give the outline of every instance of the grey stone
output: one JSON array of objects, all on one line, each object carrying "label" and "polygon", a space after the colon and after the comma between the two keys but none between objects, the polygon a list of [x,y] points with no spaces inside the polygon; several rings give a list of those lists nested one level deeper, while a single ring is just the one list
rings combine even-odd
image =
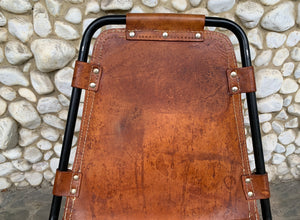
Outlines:
[{"label": "grey stone", "polygon": [[0,180],[0,190],[4,190],[10,187],[11,185],[11,183],[5,178],[1,177]]},{"label": "grey stone", "polygon": [[3,155],[7,158],[11,160],[19,159],[22,155],[22,151],[21,148],[17,147],[14,148],[10,149],[9,149],[2,152]]},{"label": "grey stone", "polygon": [[28,161],[24,159],[19,159],[17,160],[13,160],[12,163],[14,167],[18,170],[23,172],[31,169],[32,165],[28,163]]},{"label": "grey stone", "polygon": [[10,174],[14,171],[15,171],[15,169],[11,162],[4,162],[6,163],[1,163],[0,166],[0,177],[9,175]]},{"label": "grey stone", "polygon": [[50,127],[44,127],[41,129],[41,133],[42,137],[50,141],[54,141],[53,142],[58,140],[59,136],[59,132],[57,130]]},{"label": "grey stone", "polygon": [[33,146],[29,146],[31,147],[26,147],[24,151],[24,158],[28,161],[33,164],[40,161],[42,159],[43,155],[39,149]]},{"label": "grey stone", "polygon": [[25,177],[28,182],[31,186],[39,186],[41,183],[43,179],[43,175],[41,173],[37,172],[27,172],[26,174],[25,172]]},{"label": "grey stone", "polygon": [[13,148],[17,145],[18,141],[17,125],[15,121],[12,119],[8,117],[6,117],[0,119],[0,149],[4,150]]},{"label": "grey stone", "polygon": [[37,105],[37,109],[40,114],[50,113],[54,112],[58,112],[63,108],[56,97],[43,97],[41,98],[40,98]]},{"label": "grey stone", "polygon": [[47,124],[51,126],[59,129],[63,129],[65,128],[65,124],[63,120],[59,119],[57,116],[49,114],[45,114],[43,117],[43,121]]}]

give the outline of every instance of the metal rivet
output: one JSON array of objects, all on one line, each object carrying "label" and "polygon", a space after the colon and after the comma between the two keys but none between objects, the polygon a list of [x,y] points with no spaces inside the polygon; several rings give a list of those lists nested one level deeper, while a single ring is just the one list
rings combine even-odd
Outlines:
[{"label": "metal rivet", "polygon": [[96,86],[96,84],[95,83],[91,83],[88,85],[92,88],[95,88]]},{"label": "metal rivet", "polygon": [[167,32],[163,32],[162,36],[165,38],[168,37],[168,33]]},{"label": "metal rivet", "polygon": [[71,194],[76,194],[77,190],[75,189],[71,189]]},{"label": "metal rivet", "polygon": [[74,175],[73,178],[74,180],[78,180],[79,178],[79,176],[78,175]]},{"label": "metal rivet", "polygon": [[255,194],[251,191],[249,191],[248,194],[249,197],[251,197]]},{"label": "metal rivet", "polygon": [[250,178],[246,178],[245,181],[246,183],[250,183],[251,181],[251,179]]},{"label": "metal rivet", "polygon": [[129,36],[132,37],[136,36],[135,35],[135,32],[131,31],[130,33],[129,31]]},{"label": "metal rivet", "polygon": [[230,73],[231,77],[236,77],[237,75],[237,73],[233,71],[232,73],[231,71],[231,75]]},{"label": "metal rivet", "polygon": [[98,74],[99,73],[99,69],[98,68],[94,68],[93,71],[94,74]]},{"label": "metal rivet", "polygon": [[201,33],[196,33],[195,36],[195,38],[200,39],[201,37]]},{"label": "metal rivet", "polygon": [[232,86],[232,92],[237,92],[238,91],[238,87],[234,86],[233,88]]}]

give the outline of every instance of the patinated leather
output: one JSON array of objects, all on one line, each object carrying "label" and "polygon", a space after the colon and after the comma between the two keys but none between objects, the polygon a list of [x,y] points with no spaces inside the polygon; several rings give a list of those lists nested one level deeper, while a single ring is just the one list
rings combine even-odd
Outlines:
[{"label": "patinated leather", "polygon": [[[265,199],[270,198],[270,192],[268,179],[268,175],[266,174],[260,174],[262,175],[256,174],[251,174],[253,175],[248,175],[242,176],[243,187],[245,195],[248,200],[252,200]],[[249,191],[253,192],[253,195],[249,196],[248,193]],[[249,183],[248,181],[247,183],[246,179],[250,179]]]},{"label": "patinated leather", "polygon": [[[248,67],[237,68],[229,69],[227,70],[228,86],[228,90],[230,94],[243,93],[255,92],[256,90],[256,85],[255,81],[253,65]],[[232,91],[233,86],[234,87],[236,87],[239,89],[236,91]],[[234,72],[238,75],[232,77],[231,73]]]},{"label": "patinated leather", "polygon": [[86,91],[85,102],[77,150],[72,172],[80,172],[82,176],[79,196],[68,196],[65,208],[64,219],[83,220],[81,219],[156,220],[211,219],[258,219],[256,200],[247,200],[243,188],[242,176],[251,175],[247,154],[240,94],[229,94],[228,89],[227,70],[237,68],[233,47],[227,37],[217,32],[203,31],[203,42],[159,41],[126,40],[126,29],[116,29],[103,32],[96,41],[90,63],[102,66],[102,74],[98,91]]},{"label": "patinated leather", "polygon": [[[60,196],[74,196],[78,197],[80,190],[81,181],[82,177],[81,178],[81,173],[77,172],[72,172],[71,170],[65,171],[61,171],[57,170],[56,173],[55,179],[55,183],[53,189],[53,195]],[[78,176],[78,180],[77,177],[71,184],[71,180],[75,177],[73,176]],[[76,190],[74,194],[71,193],[72,189],[74,189]]]}]

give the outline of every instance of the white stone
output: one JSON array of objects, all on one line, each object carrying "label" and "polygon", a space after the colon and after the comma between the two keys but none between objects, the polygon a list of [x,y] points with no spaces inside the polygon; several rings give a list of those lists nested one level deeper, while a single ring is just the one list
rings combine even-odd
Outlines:
[{"label": "white stone", "polygon": [[294,61],[299,62],[300,60],[300,48],[298,47],[294,47],[291,52],[291,57]]},{"label": "white stone", "polygon": [[0,87],[0,96],[4,99],[8,101],[13,101],[16,97],[16,93],[13,88],[4,86]]},{"label": "white stone", "polygon": [[55,147],[53,148],[56,155],[56,156],[60,157],[61,153],[62,145],[63,144],[57,143],[53,146]]},{"label": "white stone", "polygon": [[190,0],[190,4],[194,7],[196,7],[200,4],[202,0]]},{"label": "white stone", "polygon": [[284,98],[283,102],[283,106],[286,107],[287,107],[291,104],[293,97],[290,95],[288,96],[285,98]]},{"label": "white stone", "polygon": [[[300,103],[300,91],[299,89],[295,95],[295,99],[294,99],[296,103]],[[1,115],[1,114],[0,113],[0,115]]]},{"label": "white stone", "polygon": [[60,102],[63,106],[68,107],[70,103],[69,99],[62,94],[61,94],[57,96],[59,97],[58,98]]},{"label": "white stone", "polygon": [[46,4],[48,10],[51,15],[55,16],[59,15],[62,4],[62,1],[60,0],[45,0]]},{"label": "white stone", "polygon": [[[240,48],[237,46],[235,46],[234,49],[235,54],[237,61],[237,62],[241,63]],[[256,52],[255,48],[250,45],[249,47],[250,49],[250,53],[251,61],[253,61],[256,57]]]},{"label": "white stone", "polygon": [[11,183],[5,178],[1,177],[0,180],[0,190],[4,190],[10,187],[11,185]]},{"label": "white stone", "polygon": [[10,174],[14,171],[15,171],[15,169],[11,162],[4,162],[6,163],[1,163],[0,166],[0,176],[6,176]]},{"label": "white stone", "polygon": [[43,121],[47,124],[53,127],[60,129],[64,129],[65,127],[65,123],[64,121],[60,119],[56,116],[49,114],[47,114],[43,116]]},{"label": "white stone", "polygon": [[45,161],[47,161],[51,158],[54,153],[52,150],[51,151],[47,151],[44,155],[44,157],[43,157]]},{"label": "white stone", "polygon": [[294,75],[296,79],[299,79],[300,77],[300,63],[299,63],[296,68],[294,72]]},{"label": "white stone", "polygon": [[30,0],[3,0],[1,1],[0,2],[0,7],[10,12],[17,14],[21,14],[26,12],[32,9],[32,7],[29,1]]},{"label": "white stone", "polygon": [[255,61],[255,65],[258,66],[267,66],[271,60],[272,56],[272,51],[270,50],[264,50],[263,52],[256,57]]},{"label": "white stone", "polygon": [[284,43],[286,39],[287,38],[285,34],[278,33],[274,32],[268,32],[266,38],[266,40],[268,48],[277,48],[281,47]]},{"label": "white stone", "polygon": [[8,117],[6,117],[0,119],[0,149],[4,150],[13,148],[17,145],[18,141],[17,124],[14,120]]},{"label": "white stone", "polygon": [[281,87],[280,92],[282,94],[286,94],[295,93],[298,89],[299,87],[296,81],[290,78],[288,78],[284,80]]},{"label": "white stone", "polygon": [[19,159],[22,155],[22,151],[20,147],[15,147],[15,148],[3,151],[2,154],[7,158],[11,160]]},{"label": "white stone", "polygon": [[272,119],[272,114],[267,114],[269,113],[265,114],[259,114],[259,122],[262,123],[269,121]]},{"label": "white stone", "polygon": [[291,168],[291,173],[296,180],[299,180],[300,176],[300,169],[299,165],[296,167]]},{"label": "white stone", "polygon": [[291,104],[288,108],[288,113],[290,113],[291,114],[299,117],[300,115],[300,104]]},{"label": "white stone", "polygon": [[251,1],[247,1],[245,2],[239,3],[237,6],[235,13],[240,19],[243,25],[248,28],[252,28],[256,27],[258,23],[264,12],[264,11],[263,7],[259,4]]},{"label": "white stone", "polygon": [[65,23],[60,21],[56,21],[55,24],[55,32],[57,35],[58,36],[66,40],[74,40],[79,38],[80,36],[76,29],[75,29],[71,26]]},{"label": "white stone", "polygon": [[276,112],[281,110],[283,106],[283,101],[282,97],[278,94],[274,94],[272,95],[262,99],[258,100],[258,110],[261,114],[262,113]]},{"label": "white stone", "polygon": [[3,50],[0,46],[0,63],[2,63],[4,59],[4,55]]},{"label": "white stone", "polygon": [[9,63],[14,65],[18,65],[23,63],[32,57],[32,54],[28,48],[23,44],[17,41],[10,41],[6,44],[5,49],[5,55]]},{"label": "white stone", "polygon": [[36,39],[38,40],[34,40],[31,44],[31,49],[34,55],[37,67],[40,71],[45,72],[49,72],[54,70],[63,68],[65,66],[72,60],[75,55],[75,48],[66,42],[61,40],[53,39]]},{"label": "white stone", "polygon": [[[190,14],[202,14],[206,16],[210,15],[209,14],[208,10],[205,8],[193,8],[191,9],[186,11],[183,13]],[[216,28],[214,27],[208,27],[214,29]]]},{"label": "white stone", "polygon": [[275,165],[270,165],[266,164],[265,169],[266,167],[266,171],[268,174],[268,178],[269,182],[271,182],[276,179],[276,177],[277,169]]},{"label": "white stone", "polygon": [[70,155],[69,164],[73,164],[74,162],[76,153],[77,147],[73,147],[71,150]]},{"label": "white stone", "polygon": [[24,187],[30,186],[29,185],[29,183],[25,180],[19,183],[14,183],[15,186],[19,188]]},{"label": "white stone", "polygon": [[235,2],[235,0],[208,0],[207,5],[207,7],[211,12],[215,13],[219,13],[223,12],[228,11],[234,6]]},{"label": "white stone", "polygon": [[176,10],[181,12],[185,10],[187,7],[187,1],[185,0],[172,0],[171,3],[174,9],[176,9]]},{"label": "white stone", "polygon": [[52,32],[52,28],[47,11],[45,7],[40,3],[36,3],[34,6],[33,11],[33,25],[35,33],[41,37],[46,37]]},{"label": "white stone", "polygon": [[54,141],[53,142],[58,140],[60,134],[59,133],[57,130],[50,127],[43,127],[41,130],[41,136],[46,139],[50,141]]},{"label": "white stone", "polygon": [[281,71],[283,75],[284,76],[288,76],[292,74],[295,66],[293,62],[289,62],[285,63],[281,69]]},{"label": "white stone", "polygon": [[[145,12],[142,7],[138,6],[134,6],[130,11],[130,13],[145,13]],[[156,7],[155,10],[156,10],[161,7]]]},{"label": "white stone", "polygon": [[267,5],[274,5],[280,1],[281,0],[260,0],[262,4]]},{"label": "white stone", "polygon": [[28,41],[31,37],[33,34],[33,27],[32,23],[20,17],[15,17],[17,18],[13,18],[8,21],[8,29],[10,33],[11,34],[16,37],[21,41],[24,43]]},{"label": "white stone", "polygon": [[19,122],[22,126],[26,128],[33,129],[37,128],[40,124],[41,123],[41,119],[38,114],[34,107],[33,108],[32,104],[27,101],[16,101],[18,102],[13,102],[9,104],[8,109],[9,112],[14,119]]},{"label": "white stone", "polygon": [[272,129],[271,123],[267,122],[266,122],[262,124],[262,129],[264,133],[269,133]]},{"label": "white stone", "polygon": [[252,138],[248,136],[246,139],[247,149],[248,154],[249,154],[253,152],[253,147]]},{"label": "white stone", "polygon": [[1,153],[0,155],[0,163],[2,163],[6,161],[6,159]]},{"label": "white stone", "polygon": [[56,169],[58,168],[59,162],[59,158],[52,158],[50,161],[50,167],[52,172],[55,173],[56,173]]},{"label": "white stone", "polygon": [[142,0],[142,2],[145,6],[152,7],[156,7],[158,3],[158,0]]},{"label": "white stone", "polygon": [[40,114],[50,113],[54,112],[58,112],[63,108],[56,97],[43,97],[41,98],[40,98],[37,105],[37,109]]},{"label": "white stone", "polygon": [[101,9],[105,11],[116,10],[130,10],[133,6],[133,1],[131,0],[125,0],[121,1],[117,0],[102,0],[101,3]]},{"label": "white stone", "polygon": [[24,173],[16,172],[18,173],[14,173],[10,175],[10,179],[13,183],[17,183],[22,181],[26,178],[25,177]]},{"label": "white stone", "polygon": [[285,123],[285,128],[298,128],[299,124],[298,123],[298,118],[295,118]]},{"label": "white stone", "polygon": [[266,13],[262,19],[261,23],[262,27],[268,30],[279,32],[282,32],[287,30],[291,28],[295,25],[294,8],[294,6],[292,2],[288,1],[280,4],[270,11]]},{"label": "white stone", "polygon": [[278,50],[276,51],[278,52],[276,52],[272,62],[274,62],[272,63],[276,66],[281,66],[288,57],[289,55],[289,50],[287,48],[283,48]]},{"label": "white stone", "polygon": [[[80,131],[81,123],[81,119],[78,119],[77,117],[75,128],[75,132],[79,132]],[[75,139],[75,136],[74,137]]]},{"label": "white stone", "polygon": [[278,143],[277,143],[276,147],[274,151],[277,153],[284,153],[286,150],[284,146]]},{"label": "white stone", "polygon": [[280,134],[284,131],[284,127],[282,123],[277,121],[273,121],[272,123],[272,127],[274,131],[278,134]]},{"label": "white stone", "polygon": [[81,3],[85,0],[68,0],[69,2],[74,3]]},{"label": "white stone", "polygon": [[28,86],[29,84],[28,80],[26,78],[22,72],[16,67],[0,67],[0,82],[8,86],[19,85],[24,86]]},{"label": "white stone", "polygon": [[54,89],[54,87],[51,80],[50,79],[49,75],[35,70],[30,72],[30,77],[31,83],[33,87],[38,94],[43,95],[51,93]]},{"label": "white stone", "polygon": [[43,179],[43,175],[41,173],[37,172],[27,172],[26,174],[25,172],[25,177],[28,182],[31,186],[39,186],[41,183]]},{"label": "white stone", "polygon": [[44,150],[50,150],[52,148],[52,144],[47,140],[42,139],[38,141],[37,144],[36,144],[39,149]]},{"label": "white stone", "polygon": [[38,163],[34,164],[33,163],[32,169],[36,171],[40,172],[44,171],[49,168],[49,163],[45,161],[41,162]]},{"label": "white stone", "polygon": [[[84,33],[87,28],[95,19],[96,18],[87,18],[89,19],[84,19],[83,22],[82,34]],[[101,33],[101,29],[99,29],[94,33],[93,38],[97,38],[100,34]],[[91,48],[90,53],[92,49],[93,48]]]},{"label": "white stone", "polygon": [[43,155],[39,149],[33,146],[29,146],[31,147],[26,147],[24,151],[24,158],[28,161],[33,164],[40,161],[42,159]]},{"label": "white stone", "polygon": [[300,146],[300,133],[299,130],[296,138],[295,141],[294,141],[297,146]]},{"label": "white stone", "polygon": [[258,28],[253,28],[255,29],[251,29],[248,33],[248,39],[250,43],[259,49],[262,49],[263,48],[263,44],[262,35]]},{"label": "white stone", "polygon": [[286,147],[286,151],[285,156],[289,156],[290,155],[293,153],[294,153],[295,149],[296,149],[294,144],[290,144]]},{"label": "white stone", "polygon": [[292,31],[288,36],[286,43],[287,46],[290,47],[294,47],[300,40],[300,31]]},{"label": "white stone", "polygon": [[287,158],[288,165],[292,168],[295,167],[300,164],[300,155],[291,154],[293,155],[289,155]]},{"label": "white stone", "polygon": [[270,160],[272,156],[272,152],[275,150],[277,142],[277,136],[274,134],[269,134],[262,137],[262,144],[264,153],[264,157],[265,161],[266,161]]},{"label": "white stone", "polygon": [[63,110],[59,112],[58,117],[63,120],[67,120],[68,112],[68,110]]},{"label": "white stone", "polygon": [[300,148],[297,148],[294,153],[296,154],[300,154]]},{"label": "white stone", "polygon": [[7,20],[3,13],[0,12],[0,27],[3,26],[5,26],[7,22]]},{"label": "white stone", "polygon": [[85,15],[88,15],[90,13],[98,13],[100,11],[100,7],[97,1],[98,0],[90,0],[87,4],[86,2],[86,6]]},{"label": "white stone", "polygon": [[82,117],[84,104],[82,103],[79,104],[78,113],[78,117]]},{"label": "white stone", "polygon": [[288,116],[285,110],[283,108],[282,112],[281,110],[279,114],[275,116],[275,119],[279,120],[284,121],[288,119]]},{"label": "white stone", "polygon": [[66,20],[74,24],[79,24],[82,20],[82,15],[80,9],[73,7],[71,7],[68,11],[65,17],[65,21]]},{"label": "white stone", "polygon": [[73,77],[73,69],[69,67],[66,67],[61,70],[58,71],[55,75],[54,79],[56,87],[60,92],[69,97],[71,96],[72,89],[71,84]]},{"label": "white stone", "polygon": [[50,170],[46,170],[43,174],[44,178],[49,181],[51,181],[54,177],[55,176]]},{"label": "white stone", "polygon": [[272,160],[272,164],[276,164],[276,165],[280,164],[285,160],[285,156],[284,156],[280,154],[275,153],[273,156]]},{"label": "white stone", "polygon": [[7,40],[7,35],[8,37],[7,29],[5,28],[0,28],[0,43],[8,41]]},{"label": "white stone", "polygon": [[26,88],[20,88],[18,91],[19,95],[24,98],[28,100],[28,101],[35,102],[37,101],[37,99],[34,93],[30,90]]},{"label": "white stone", "polygon": [[31,63],[30,62],[26,63],[23,67],[23,71],[24,73],[28,73],[30,69],[31,65]]},{"label": "white stone", "polygon": [[286,131],[281,133],[278,137],[278,139],[280,142],[281,143],[285,145],[287,145],[291,143],[295,140],[296,136],[295,132],[292,130],[290,129]]},{"label": "white stone", "polygon": [[0,116],[4,114],[6,111],[7,105],[5,101],[4,100],[0,98]]},{"label": "white stone", "polygon": [[23,172],[31,169],[32,165],[30,164],[29,163],[27,160],[23,159],[19,159],[17,160],[13,160],[12,163],[15,169],[16,168],[18,170]]},{"label": "white stone", "polygon": [[273,94],[280,90],[283,80],[283,78],[280,72],[281,71],[279,71],[275,69],[261,69],[255,73],[256,81],[256,86],[257,90],[256,95],[258,98],[263,98]]},{"label": "white stone", "polygon": [[20,137],[19,141],[19,145],[23,147],[27,146],[31,144],[36,141],[39,137],[39,136],[36,132],[35,130],[31,130],[23,128],[21,128],[19,132]]},{"label": "white stone", "polygon": [[277,168],[277,175],[281,175],[279,176],[284,175],[288,173],[289,173],[289,169],[287,164],[286,162],[282,162],[282,164],[281,162]]}]

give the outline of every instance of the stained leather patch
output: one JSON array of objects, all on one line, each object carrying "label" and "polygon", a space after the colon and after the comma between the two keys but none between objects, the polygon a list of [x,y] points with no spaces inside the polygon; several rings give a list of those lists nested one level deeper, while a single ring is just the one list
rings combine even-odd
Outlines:
[{"label": "stained leather patch", "polygon": [[227,69],[228,86],[228,90],[230,94],[245,93],[254,92],[256,91],[256,87],[254,75],[254,71],[253,66],[249,66],[249,67]]},{"label": "stained leather patch", "polygon": [[130,14],[132,13],[126,15],[126,36],[127,40],[144,40],[149,41],[153,40],[174,41],[203,41],[203,31],[205,20],[205,15],[189,15],[167,14]]},{"label": "stained leather patch", "polygon": [[78,172],[72,172],[71,170],[65,171],[61,171],[57,170],[56,172],[55,181],[53,189],[53,195],[60,196],[67,196],[78,197],[79,195],[81,179],[82,179],[82,174]]},{"label": "stained leather patch", "polygon": [[99,82],[101,78],[102,71],[101,70],[101,66],[97,64],[88,63],[79,61],[76,61],[73,77],[72,83],[72,87],[84,89],[92,91],[97,91],[99,87]]},{"label": "stained leather patch", "polygon": [[243,189],[247,200],[252,200],[265,199],[270,198],[270,192],[269,188],[268,175],[266,174],[258,175],[260,174],[253,174],[249,175],[243,175],[242,177]]}]

